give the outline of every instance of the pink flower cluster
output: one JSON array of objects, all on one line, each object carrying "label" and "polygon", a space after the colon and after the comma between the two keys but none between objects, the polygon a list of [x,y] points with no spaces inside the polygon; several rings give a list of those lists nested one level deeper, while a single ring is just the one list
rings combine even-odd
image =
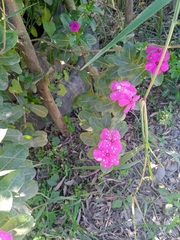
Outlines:
[{"label": "pink flower cluster", "polygon": [[104,128],[101,133],[100,136],[101,140],[98,144],[98,148],[93,151],[93,155],[96,161],[101,162],[101,165],[105,168],[111,168],[113,165],[118,166],[119,164],[119,159],[117,155],[119,154],[122,149],[122,145],[120,141],[120,137],[121,139],[119,132],[116,130],[110,130],[110,131],[106,128]]},{"label": "pink flower cluster", "polygon": [[11,234],[3,230],[0,230],[0,240],[13,240],[13,238]]},{"label": "pink flower cluster", "polygon": [[130,82],[123,80],[125,81],[119,81],[121,82],[115,81],[111,83],[110,89],[114,91],[110,95],[111,100],[116,101],[117,99],[119,106],[124,107],[125,105],[124,113],[126,114],[132,109],[134,109],[136,102],[140,97],[139,95],[136,95],[137,90],[136,89]]},{"label": "pink flower cluster", "polygon": [[[146,70],[150,72],[154,75],[158,65],[164,49],[162,48],[150,45],[146,48],[147,57],[146,55],[146,58],[148,61],[145,65]],[[158,74],[162,74],[160,73],[165,72],[169,69],[168,61],[170,57],[170,55],[168,51],[166,51],[166,53],[160,68]]]},{"label": "pink flower cluster", "polygon": [[71,31],[74,32],[78,32],[81,26],[79,22],[75,21],[72,21],[69,25]]}]

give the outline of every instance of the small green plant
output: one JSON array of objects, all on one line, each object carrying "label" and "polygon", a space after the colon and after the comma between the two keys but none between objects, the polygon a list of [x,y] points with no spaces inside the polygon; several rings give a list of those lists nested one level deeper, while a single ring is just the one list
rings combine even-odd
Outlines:
[{"label": "small green plant", "polygon": [[156,116],[157,119],[161,125],[170,126],[174,125],[172,124],[173,110],[172,102],[169,102],[169,105],[162,110],[159,110],[157,115]]}]

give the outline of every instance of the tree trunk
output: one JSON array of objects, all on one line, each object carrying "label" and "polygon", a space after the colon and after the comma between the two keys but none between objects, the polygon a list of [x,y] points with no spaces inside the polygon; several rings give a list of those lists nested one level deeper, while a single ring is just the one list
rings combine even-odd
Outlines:
[{"label": "tree trunk", "polygon": [[[39,72],[43,74],[43,71],[40,65],[36,55],[35,51],[25,27],[21,17],[18,13],[16,15],[9,19],[14,28],[14,30],[18,30],[18,48],[30,72],[35,73]],[[49,75],[40,80],[37,84],[37,89],[46,107],[54,122],[57,126],[60,131],[64,134],[67,133],[67,129],[62,117],[62,116],[50,92],[48,87],[48,83],[46,79],[46,77],[50,77],[50,75]],[[8,15],[17,11],[18,9],[16,4],[14,0],[6,0],[5,3],[6,14]]]},{"label": "tree trunk", "polygon": [[131,23],[134,17],[133,12],[133,0],[126,0],[125,9],[125,22],[126,26],[130,23]]}]

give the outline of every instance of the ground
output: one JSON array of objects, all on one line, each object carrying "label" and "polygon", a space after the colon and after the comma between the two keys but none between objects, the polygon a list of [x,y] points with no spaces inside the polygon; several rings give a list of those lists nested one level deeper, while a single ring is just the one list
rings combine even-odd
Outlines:
[{"label": "ground", "polygon": [[[105,175],[99,170],[92,170],[96,162],[87,158],[88,147],[83,144],[79,139],[79,135],[82,131],[78,124],[77,113],[77,108],[72,112],[70,116],[71,121],[70,126],[76,130],[68,137],[63,137],[53,125],[48,126],[45,130],[48,134],[49,142],[46,146],[31,153],[35,161],[42,164],[36,168],[37,172],[36,179],[39,183],[40,187],[40,192],[48,196],[44,212],[41,208],[33,212],[34,216],[38,219],[34,232],[29,235],[32,239],[35,235],[39,239],[84,239],[91,240],[95,239],[102,240],[131,240],[135,239],[142,240],[176,240],[180,239],[180,220],[179,216],[180,212],[180,159],[180,123],[179,102],[162,96],[164,92],[163,87],[154,87],[147,103],[149,122],[149,132],[152,151],[149,153],[150,157],[150,164],[153,171],[154,180],[152,181],[147,167],[143,180],[136,195],[134,195],[141,178],[144,164],[144,151],[142,150],[132,157],[124,169],[117,170]],[[140,122],[139,111],[132,111],[127,117],[128,130],[123,139],[127,144],[126,152],[134,149],[142,144],[141,127]],[[163,25],[163,30],[159,41],[159,33],[155,32],[152,24],[146,32],[147,36],[143,35],[138,36],[138,38],[143,37],[143,41],[157,42],[162,41],[166,38],[166,31],[170,23],[166,21]],[[31,205],[43,205],[45,200],[38,195],[33,200],[29,200]],[[179,36],[177,31],[174,36],[174,42]],[[109,12],[116,11],[109,8]],[[147,23],[142,27],[147,28]],[[134,37],[137,39],[137,31]],[[134,219],[132,212],[135,212]],[[165,8],[165,12],[169,11]]]}]

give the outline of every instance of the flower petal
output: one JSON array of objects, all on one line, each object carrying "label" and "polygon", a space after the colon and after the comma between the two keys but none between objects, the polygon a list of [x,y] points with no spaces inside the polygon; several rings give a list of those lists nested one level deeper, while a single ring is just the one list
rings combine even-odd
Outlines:
[{"label": "flower petal", "polygon": [[108,140],[101,140],[98,144],[98,148],[102,151],[106,153],[108,152],[111,146],[111,142]]},{"label": "flower petal", "polygon": [[93,156],[95,160],[101,162],[99,161],[103,161],[102,160],[105,156],[105,154],[99,149],[95,149],[93,152]]},{"label": "flower petal", "polygon": [[118,130],[110,130],[110,131],[112,138],[113,141],[119,140],[121,138],[120,134]]},{"label": "flower petal", "polygon": [[104,128],[101,133],[100,136],[101,139],[109,139],[110,140],[111,139],[111,135],[110,131],[106,128]]}]

